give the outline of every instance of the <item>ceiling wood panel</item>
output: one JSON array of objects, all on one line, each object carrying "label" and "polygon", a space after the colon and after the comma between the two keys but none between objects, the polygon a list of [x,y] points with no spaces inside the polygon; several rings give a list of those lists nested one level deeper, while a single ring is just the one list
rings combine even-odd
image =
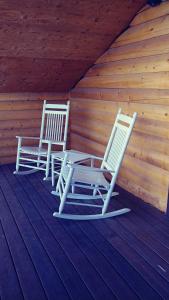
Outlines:
[{"label": "ceiling wood panel", "polygon": [[136,13],[146,2],[145,0],[126,0],[122,1],[116,0],[84,0],[45,0],[31,0],[27,1],[21,0],[0,0],[0,92],[41,92],[45,91],[52,92],[62,92],[70,90],[80,79],[87,70],[95,61],[108,47],[117,36],[126,28],[133,17]]}]

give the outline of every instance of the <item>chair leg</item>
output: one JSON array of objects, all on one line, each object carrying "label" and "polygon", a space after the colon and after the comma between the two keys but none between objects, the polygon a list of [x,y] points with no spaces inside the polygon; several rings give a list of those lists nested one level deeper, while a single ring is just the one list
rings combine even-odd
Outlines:
[{"label": "chair leg", "polygon": [[95,185],[93,191],[93,196],[96,196],[97,191],[97,187],[99,186]]},{"label": "chair leg", "polygon": [[50,166],[50,162],[51,148],[51,143],[49,143],[48,146],[47,159],[46,166],[46,170],[45,175],[46,175],[45,179],[47,179],[49,175]]},{"label": "chair leg", "polygon": [[54,186],[55,182],[54,169],[54,159],[52,156],[51,163],[51,169],[52,175],[51,173],[52,177],[52,186]]},{"label": "chair leg", "polygon": [[42,158],[40,157],[42,156],[38,155],[37,167],[41,166],[40,165],[40,164],[39,160]]},{"label": "chair leg", "polygon": [[[73,174],[73,168],[71,168],[69,172],[68,177],[66,181],[65,187],[63,193],[61,197],[61,200],[59,208],[59,214],[61,214],[63,210],[67,196],[67,195],[69,191],[71,181]],[[62,176],[61,174],[60,176]]]},{"label": "chair leg", "polygon": [[109,189],[106,196],[103,206],[102,210],[102,214],[105,214],[107,210],[109,204],[110,198],[112,194],[112,189]]},{"label": "chair leg", "polygon": [[19,164],[20,156],[20,152],[17,153],[16,166],[16,172],[20,171],[19,170]]},{"label": "chair leg", "polygon": [[16,164],[16,171],[13,173],[17,173],[19,170],[19,166],[20,154],[21,142],[21,138],[19,138],[18,141],[17,153]]},{"label": "chair leg", "polygon": [[76,193],[75,192],[75,187],[76,186],[72,185],[72,194]]},{"label": "chair leg", "polygon": [[67,190],[65,190],[62,196],[59,208],[59,214],[61,214],[63,210],[66,198],[67,194]]},{"label": "chair leg", "polygon": [[62,176],[60,172],[60,174],[57,182],[56,189],[56,193],[60,192],[59,191],[59,187],[61,183],[62,177],[60,176]]}]

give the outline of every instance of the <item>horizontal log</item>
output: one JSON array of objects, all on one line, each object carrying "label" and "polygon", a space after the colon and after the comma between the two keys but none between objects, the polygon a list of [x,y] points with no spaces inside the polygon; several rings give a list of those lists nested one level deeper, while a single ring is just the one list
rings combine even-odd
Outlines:
[{"label": "horizontal log", "polygon": [[[78,99],[78,101],[85,101],[85,99],[94,99],[92,100],[97,99],[95,100],[100,99],[98,100],[102,99],[100,97],[100,89],[98,88],[80,88],[76,87],[70,91],[70,94],[71,106],[74,99],[75,101],[77,97]],[[107,91],[107,89],[104,90]]]},{"label": "horizontal log", "polygon": [[[161,105],[168,106],[169,104],[169,100],[168,96],[166,99],[165,90],[161,90],[162,93],[158,93],[159,90],[157,90],[157,94],[162,94],[164,98],[160,98],[160,95],[157,99],[157,95],[153,98],[153,93],[149,93],[148,90],[152,90],[150,89],[144,89],[142,90],[147,90],[147,92],[145,96],[144,95],[144,91],[143,94],[138,92],[140,91],[139,90],[133,89],[107,89],[107,92],[105,92],[98,97],[100,99],[95,98],[98,96],[93,96],[93,98],[91,98],[89,94],[85,94],[85,87],[84,90],[84,95],[83,93],[84,98],[82,98],[82,93],[80,98],[77,97],[78,93],[75,97],[71,98],[71,107],[74,101],[82,104],[84,102],[88,103],[88,101],[92,102],[93,101],[97,102],[103,100],[104,102],[109,101],[109,102],[119,106],[123,105],[123,103],[137,103],[144,104]],[[100,98],[101,96],[102,98],[101,100]],[[105,89],[100,89],[103,90]],[[131,94],[130,91],[130,90],[131,90]],[[136,90],[136,94],[135,91],[135,90]],[[116,96],[117,93],[117,98]]]},{"label": "horizontal log", "polygon": [[122,74],[126,74],[126,77],[128,77],[128,74],[143,73],[153,72],[152,73],[158,72],[169,71],[169,53],[167,54],[161,54],[148,57],[138,58],[127,59],[122,61],[110,62],[95,65],[91,68],[89,70],[86,75],[86,77],[91,76],[100,76],[109,75]]},{"label": "horizontal log", "polygon": [[[129,184],[131,190],[135,184],[139,187],[135,194],[139,197],[156,206],[164,211],[166,210],[168,193],[168,180],[169,172],[145,162],[139,160],[128,155],[126,155],[126,159],[123,162],[123,167],[119,175],[119,179],[120,183],[125,181],[125,188],[128,189]],[[142,194],[142,191],[146,191],[145,198]]]},{"label": "horizontal log", "polygon": [[[153,137],[158,137],[169,140],[169,123],[168,121],[164,121],[164,119],[162,116],[159,121],[156,117],[154,119],[150,118],[144,118],[144,114],[143,117],[138,116],[136,120],[134,128],[134,132],[143,133],[149,135]],[[115,120],[115,115],[109,120],[105,120],[105,116],[98,116],[98,118],[96,114],[93,118],[90,118],[82,112],[81,114],[77,113],[72,114],[71,120],[71,124],[77,125],[88,129],[89,130],[95,131],[95,130],[99,131],[102,135],[104,135],[108,137]],[[146,112],[146,117],[148,113],[149,112]]]},{"label": "horizontal log", "polygon": [[[153,182],[157,187],[158,188],[162,187],[164,184],[164,186],[168,185],[169,173],[169,172],[146,162],[140,160],[134,157],[132,157],[128,154],[125,155],[125,160],[124,158],[122,167],[129,168],[133,173],[134,171],[137,175],[137,177],[141,176],[143,181],[145,181],[145,185],[150,183]],[[151,187],[150,190],[151,192]]]},{"label": "horizontal log", "polygon": [[90,87],[99,88],[152,88],[152,90],[155,86],[157,89],[168,89],[169,76],[169,72],[160,72],[156,73],[150,73],[132,74],[128,74],[127,76],[123,74],[117,74],[114,76],[104,76],[86,77],[81,80],[77,85],[77,87],[84,88],[82,87],[92,88]]},{"label": "horizontal log", "polygon": [[143,40],[126,45],[119,46],[115,48],[109,48],[109,50],[104,53],[96,62],[96,64],[101,63],[113,61],[119,61],[124,59],[135,58],[143,57],[148,56],[169,53],[169,46],[168,42],[169,34],[165,34],[165,35],[154,37],[150,39],[144,40]]},{"label": "horizontal log", "polygon": [[165,3],[160,3],[162,4],[154,7],[149,7],[149,8],[138,13],[136,16],[130,24],[130,26],[132,26],[147,22],[148,21],[161,17],[166,15],[169,14],[169,3],[167,2],[163,2]]},{"label": "horizontal log", "polygon": [[[139,103],[129,103],[127,108],[127,105],[126,108],[126,113],[130,113],[131,114],[137,111],[138,115],[137,119],[141,118],[146,119],[156,120],[161,121],[169,121],[169,116],[168,111],[169,107],[166,105],[167,106],[161,105],[145,104]],[[127,110],[128,107],[128,112]]]},{"label": "horizontal log", "polygon": [[131,146],[132,145],[137,149],[145,150],[149,150],[151,152],[157,152],[162,153],[166,155],[169,155],[169,139],[164,138],[160,136],[155,136],[151,135],[147,132],[148,133],[139,132],[136,130],[134,131],[133,131],[130,142]]},{"label": "horizontal log", "polygon": [[38,127],[36,128],[21,128],[5,129],[1,130],[0,128],[0,139],[4,138],[5,139],[10,138],[14,138],[16,136],[40,136],[40,128]]},{"label": "horizontal log", "polygon": [[82,117],[82,118],[91,119],[91,118],[99,121],[105,121],[106,119],[106,123],[112,124],[112,119],[114,123],[114,120],[119,107],[121,107],[123,112],[123,113],[131,115],[135,112],[139,113],[138,114],[136,123],[138,119],[153,120],[165,122],[169,122],[169,107],[164,105],[145,104],[132,102],[130,103],[121,102],[119,106],[118,102],[112,103],[111,102],[112,106],[105,106],[105,110],[99,109],[99,105],[100,101],[97,102],[95,101],[98,105],[98,109],[96,110],[88,108],[88,105],[84,103],[80,110],[76,105],[71,112],[72,114],[74,110],[74,115],[78,115]]},{"label": "horizontal log", "polygon": [[[132,186],[133,183],[133,185],[135,184],[138,186],[140,186],[140,191],[144,190],[145,191],[150,195],[154,198],[155,202],[158,203],[163,202],[166,195],[166,185],[164,190],[164,185],[156,185],[151,176],[145,175],[147,176],[143,176],[143,173],[137,174],[134,170],[134,168],[122,167],[119,174],[117,184],[118,182],[118,185],[121,180],[126,181],[126,185],[127,187],[128,183]],[[128,164],[128,160],[126,158],[126,165]],[[148,166],[147,162],[146,165]],[[148,201],[149,203],[149,198]]]},{"label": "horizontal log", "polygon": [[160,168],[164,170],[169,171],[169,156],[163,153],[159,153],[158,150],[154,149],[148,149],[138,148],[136,145],[132,146],[130,142],[129,148],[128,146],[127,154],[131,156],[132,157],[138,158],[140,160],[148,163],[152,165]]},{"label": "horizontal log", "polygon": [[26,111],[0,111],[0,121],[5,120],[13,120],[26,119],[30,119],[34,118],[37,119],[41,118],[41,111],[39,110],[30,110]]},{"label": "horizontal log", "polygon": [[[1,138],[0,141],[1,148],[0,149],[4,148],[11,147],[17,148],[18,142],[18,141],[15,136],[12,138]],[[25,146],[34,146],[32,145],[38,146],[39,142],[38,144],[38,141],[29,140],[25,140],[22,145]],[[8,151],[7,152],[8,154]]]},{"label": "horizontal log", "polygon": [[10,147],[0,147],[0,158],[3,158],[11,156],[16,156],[17,152],[17,147],[12,147],[14,146]]},{"label": "horizontal log", "polygon": [[16,128],[16,129],[23,128],[38,128],[36,127],[40,128],[41,123],[41,119],[40,118],[38,119],[28,119],[12,120],[0,120],[0,130],[6,129],[7,130],[12,130]]},{"label": "horizontal log", "polygon": [[10,101],[0,101],[0,111],[23,111],[23,113],[28,110],[40,110],[42,111],[43,106],[43,102],[41,101],[17,101],[14,100]]},{"label": "horizontal log", "polygon": [[161,196],[161,192],[157,193],[155,189],[154,190],[154,185],[152,185],[152,191],[147,191],[144,187],[141,182],[136,183],[135,184],[134,179],[137,175],[135,174],[134,173],[132,177],[130,170],[129,170],[125,172],[125,177],[123,177],[121,176],[117,181],[118,185],[119,185],[126,190],[137,197],[141,198],[145,202],[150,204],[163,212],[166,212],[167,205],[166,204],[166,194],[163,196]]},{"label": "horizontal log", "polygon": [[73,101],[86,102],[84,101],[102,100],[120,102],[138,102],[150,104],[162,104],[167,105],[169,102],[169,90],[165,89],[166,90],[160,89],[154,89],[124,88],[120,88],[122,89],[116,88],[76,88],[71,91],[70,97],[71,101],[71,106],[73,105]]},{"label": "horizontal log", "polygon": [[[6,164],[15,163],[16,159],[16,155],[14,156],[12,156],[0,157],[0,163],[1,165]],[[15,167],[12,169],[15,170]]]},{"label": "horizontal log", "polygon": [[93,109],[93,111],[91,110],[86,111],[80,110],[76,109],[78,110],[74,110],[74,115],[72,115],[71,119],[72,121],[70,122],[73,122],[73,118],[78,114],[81,119],[86,120],[86,122],[90,121],[90,119],[92,119],[96,121],[100,124],[104,122],[105,122],[105,115],[106,113],[106,124],[112,126],[114,124],[115,114],[110,112],[104,113],[100,113],[100,111],[95,112]]},{"label": "horizontal log", "polygon": [[160,137],[168,140],[169,138],[169,122],[164,120],[161,117],[160,120],[156,119],[146,119],[138,117],[136,122],[135,125],[135,131],[136,131],[149,134],[149,135],[154,136]]},{"label": "horizontal log", "polygon": [[82,127],[76,125],[72,125],[71,128],[72,133],[74,133],[80,135],[80,136],[96,142],[103,145],[107,145],[109,136],[107,134],[106,136],[102,134],[97,130],[98,131],[94,130],[89,130],[88,128]]},{"label": "horizontal log", "polygon": [[115,42],[113,43],[112,47],[118,47],[122,45],[128,44],[143,40],[149,39],[154,37],[161,36],[167,34],[169,34],[169,25],[168,27],[169,22],[169,18],[168,14],[157,19],[132,27],[127,30],[117,38]]},{"label": "horizontal log", "polygon": [[[78,99],[76,100],[71,102],[71,114],[74,109],[78,110],[77,109],[81,110],[85,109],[87,111],[98,111],[96,110],[103,112],[103,113],[109,111],[110,112],[118,111],[118,103],[114,103],[109,101],[95,101],[92,99],[87,99],[84,101],[79,101]],[[122,103],[124,106],[128,104],[124,103],[126,102]]]},{"label": "horizontal log", "polygon": [[44,99],[52,101],[59,100],[67,100],[68,98],[68,94],[66,93],[48,93],[42,92],[44,93],[0,93],[0,101],[34,101],[39,100],[43,101]]},{"label": "horizontal log", "polygon": [[109,137],[111,132],[112,126],[108,124],[105,122],[98,123],[98,121],[97,120],[93,120],[91,119],[86,122],[86,120],[87,119],[79,117],[74,118],[75,120],[70,124],[71,130],[75,127],[74,126],[78,127],[83,129],[84,128],[91,131],[95,132],[95,131],[99,133],[99,134],[104,136],[105,138]]},{"label": "horizontal log", "polygon": [[71,141],[71,149],[73,149],[88,153],[95,155],[99,155],[103,156],[105,149],[106,148],[102,145],[101,145],[94,141],[88,139],[77,134],[72,132],[70,137]]}]

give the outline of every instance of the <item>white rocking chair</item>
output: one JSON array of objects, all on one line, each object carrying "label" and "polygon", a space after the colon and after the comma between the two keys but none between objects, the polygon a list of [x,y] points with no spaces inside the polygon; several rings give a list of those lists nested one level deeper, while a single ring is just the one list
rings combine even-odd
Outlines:
[{"label": "white rocking chair", "polygon": [[[42,119],[41,126],[40,137],[23,137],[17,136],[18,140],[17,156],[16,163],[16,170],[14,174],[24,175],[32,173],[41,170],[45,171],[45,179],[47,179],[49,175],[50,165],[52,146],[54,145],[61,146],[63,151],[66,149],[67,135],[68,128],[69,108],[69,102],[66,104],[47,104],[45,99],[43,106]],[[22,144],[23,140],[34,140],[39,142],[37,147],[23,146]],[[27,168],[30,170],[23,170],[19,171],[20,167]]]},{"label": "white rocking chair", "polygon": [[[114,188],[116,180],[124,155],[136,119],[137,113],[134,113],[132,117],[122,114],[120,109],[118,112],[107,147],[103,158],[91,156],[91,159],[99,160],[102,161],[100,168],[86,166],[78,164],[67,163],[71,161],[71,156],[69,159],[69,152],[66,152],[57,184],[56,191],[52,191],[52,194],[60,197],[60,201],[59,212],[54,212],[53,216],[73,220],[86,220],[111,217],[126,213],[131,210],[127,208],[108,212],[108,208],[111,197],[116,195],[119,193],[114,192]],[[77,214],[63,213],[63,211],[65,204],[83,206],[93,207],[101,209],[101,212],[96,214]],[[107,181],[106,174],[111,175],[111,182]],[[80,193],[75,193],[75,189],[80,188]],[[69,198],[73,199],[73,201],[65,201]],[[92,199],[94,203],[90,203]],[[98,204],[98,200],[102,202]]]}]

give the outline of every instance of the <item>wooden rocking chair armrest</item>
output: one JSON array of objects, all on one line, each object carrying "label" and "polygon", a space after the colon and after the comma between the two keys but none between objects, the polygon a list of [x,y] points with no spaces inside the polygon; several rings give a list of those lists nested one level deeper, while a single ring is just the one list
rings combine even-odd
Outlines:
[{"label": "wooden rocking chair armrest", "polygon": [[34,139],[39,140],[41,139],[38,137],[32,137],[20,136],[16,136],[16,138],[21,139],[33,139],[36,140]]},{"label": "wooden rocking chair armrest", "polygon": [[47,140],[43,139],[43,141],[42,139],[43,143],[50,144],[52,144],[52,141],[51,140]]},{"label": "wooden rocking chair armrest", "polygon": [[91,155],[90,159],[101,160],[101,161],[105,158],[103,157],[102,157]]},{"label": "wooden rocking chair armrest", "polygon": [[85,166],[77,164],[68,164],[69,167],[75,169],[87,171],[92,172],[99,172],[106,173],[104,172],[110,173],[114,173],[114,170],[110,170],[102,168],[91,167],[89,166]]}]

